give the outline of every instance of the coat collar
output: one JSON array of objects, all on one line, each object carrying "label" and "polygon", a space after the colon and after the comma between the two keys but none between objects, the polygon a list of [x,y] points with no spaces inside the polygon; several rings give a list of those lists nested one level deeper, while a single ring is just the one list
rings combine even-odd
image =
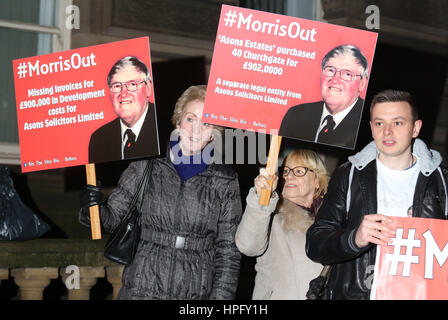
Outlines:
[{"label": "coat collar", "polygon": [[[219,163],[215,163],[215,159],[217,159],[216,152],[211,162],[204,171],[197,175],[200,176],[206,176],[226,179],[230,180],[234,180],[237,176],[231,166],[224,164]],[[169,140],[166,143],[166,149],[165,147],[166,152],[163,157],[157,157],[157,161],[164,164],[177,174],[176,170],[170,158],[170,145]]]},{"label": "coat collar", "polygon": [[[423,175],[428,176],[432,174],[442,162],[442,158],[439,152],[427,148],[426,144],[420,139],[416,138],[413,144],[412,152],[418,159],[421,172]],[[374,141],[371,141],[366,147],[356,154],[347,158],[359,171],[366,167],[367,164],[376,159],[378,151],[377,147]]]},{"label": "coat collar", "polygon": [[286,199],[281,198],[278,202],[276,212],[281,215],[282,219],[281,223],[283,230],[287,231],[290,230],[299,231],[305,234],[309,227],[313,224],[314,220],[309,214],[306,210],[294,203]]}]

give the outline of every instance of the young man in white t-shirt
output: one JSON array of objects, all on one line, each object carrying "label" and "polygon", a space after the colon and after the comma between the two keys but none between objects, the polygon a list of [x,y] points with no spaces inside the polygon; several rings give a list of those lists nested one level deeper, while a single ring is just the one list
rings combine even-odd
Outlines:
[{"label": "young man in white t-shirt", "polygon": [[414,100],[408,92],[394,90],[386,90],[379,93],[373,98],[370,109],[371,127],[373,141],[334,172],[328,188],[328,192],[313,224],[308,231],[306,247],[307,255],[316,262],[333,265],[325,295],[329,299],[369,299],[375,297],[376,279],[377,251],[379,245],[389,243],[395,232],[387,225],[391,223],[390,216],[406,216],[447,219],[447,183],[448,171],[445,166],[441,166],[442,158],[438,152],[427,148],[424,142],[417,138],[422,126]]}]

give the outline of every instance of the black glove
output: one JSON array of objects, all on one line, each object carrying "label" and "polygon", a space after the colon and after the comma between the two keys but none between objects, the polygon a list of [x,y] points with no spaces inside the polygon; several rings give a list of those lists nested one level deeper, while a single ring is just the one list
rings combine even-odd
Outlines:
[{"label": "black glove", "polygon": [[90,218],[89,207],[96,205],[101,205],[104,201],[104,194],[100,191],[100,187],[88,184],[82,188],[80,192],[80,203],[81,209],[79,213],[79,220],[82,225],[90,226]]},{"label": "black glove", "polygon": [[104,194],[100,191],[100,187],[88,184],[82,188],[80,194],[80,205],[82,209],[85,209],[95,205],[99,205],[103,203],[104,199]]}]

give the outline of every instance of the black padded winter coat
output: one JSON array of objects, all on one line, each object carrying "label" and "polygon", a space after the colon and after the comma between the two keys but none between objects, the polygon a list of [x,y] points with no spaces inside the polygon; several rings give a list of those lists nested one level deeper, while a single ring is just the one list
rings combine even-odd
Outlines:
[{"label": "black padded winter coat", "polygon": [[[122,288],[117,298],[121,299],[233,299],[237,286],[241,256],[235,244],[234,236],[242,214],[240,194],[237,176],[228,165],[211,164],[204,172],[182,182],[169,158],[158,158],[153,160],[153,166],[142,204],[142,232],[134,262],[124,269]],[[101,221],[106,232],[111,232],[120,222],[127,209],[148,160],[132,162],[121,176],[117,187],[112,192],[105,206],[101,206]]]}]

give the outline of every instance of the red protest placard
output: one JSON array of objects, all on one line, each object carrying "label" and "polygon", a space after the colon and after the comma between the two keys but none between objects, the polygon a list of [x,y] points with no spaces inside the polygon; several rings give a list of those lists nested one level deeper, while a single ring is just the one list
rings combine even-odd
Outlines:
[{"label": "red protest placard", "polygon": [[[133,130],[138,127],[135,146],[144,142],[146,147],[131,154],[130,158],[137,157],[159,155],[159,147],[155,111],[149,43],[149,37],[139,38],[16,60],[13,63],[22,171],[26,172],[123,159],[122,138],[120,120]],[[111,82],[116,82],[116,93],[112,92],[108,82],[108,74]],[[110,71],[117,62],[121,62],[119,66]]]},{"label": "red protest placard", "polygon": [[448,221],[436,219],[416,218],[406,218],[390,217],[393,221],[392,226],[395,230],[396,234],[392,244],[380,247],[379,269],[376,290],[376,299],[404,299],[408,300],[415,299],[421,300],[448,299]]},{"label": "red protest placard", "polygon": [[[204,109],[203,121],[214,124],[311,141],[315,140],[321,121],[325,100],[328,110],[334,114],[339,113],[340,120],[335,117],[334,140],[329,139],[316,142],[350,148],[354,148],[374,53],[377,37],[376,33],[281,15],[224,5],[223,4],[218,28]],[[323,59],[329,52],[331,56],[325,63],[327,79],[323,79]],[[350,56],[349,62],[340,57]],[[339,47],[343,52],[331,51]]]}]

